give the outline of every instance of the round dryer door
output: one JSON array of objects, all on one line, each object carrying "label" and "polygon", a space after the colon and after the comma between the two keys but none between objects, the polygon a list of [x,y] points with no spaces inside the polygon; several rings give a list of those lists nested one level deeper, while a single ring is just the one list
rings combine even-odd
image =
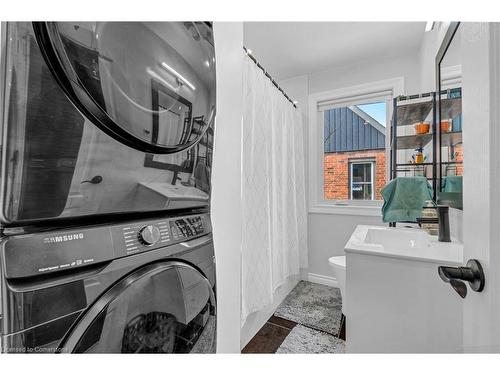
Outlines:
[{"label": "round dryer door", "polygon": [[214,353],[216,346],[216,306],[214,294],[209,281],[195,268],[182,262],[164,261],[147,265],[138,269],[119,281],[106,292],[82,315],[62,342],[59,351],[63,353],[73,352],[78,353]]},{"label": "round dryer door", "polygon": [[33,25],[37,41],[46,62],[57,81],[76,107],[90,120],[109,135],[127,145],[140,151],[158,154],[176,153],[188,148],[201,139],[215,119],[215,55],[212,26],[204,22],[35,22]]}]

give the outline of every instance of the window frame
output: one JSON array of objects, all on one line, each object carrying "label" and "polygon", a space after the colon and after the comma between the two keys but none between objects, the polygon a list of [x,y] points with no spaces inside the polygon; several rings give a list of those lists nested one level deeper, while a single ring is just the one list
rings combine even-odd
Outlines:
[{"label": "window frame", "polygon": [[371,181],[367,182],[357,183],[359,184],[368,185],[372,186],[371,192],[371,196],[370,200],[375,200],[375,181],[374,179],[375,175],[374,171],[375,169],[375,165],[376,161],[372,159],[351,159],[348,161],[349,165],[349,192],[350,200],[355,201],[353,200],[360,201],[367,201],[369,200],[353,199],[353,167],[355,165],[364,165],[369,164],[370,166]]},{"label": "window frame", "polygon": [[[381,216],[382,201],[370,200],[328,200],[324,198],[324,111],[329,109],[343,107],[351,105],[359,105],[385,101],[387,107],[385,147],[386,160],[390,160],[390,126],[392,115],[392,102],[393,98],[404,94],[404,77],[395,78],[332,90],[309,95],[308,99],[309,127],[309,153],[309,184],[308,205],[310,213],[344,214],[351,215]],[[389,177],[390,163],[386,162],[386,175]]]}]

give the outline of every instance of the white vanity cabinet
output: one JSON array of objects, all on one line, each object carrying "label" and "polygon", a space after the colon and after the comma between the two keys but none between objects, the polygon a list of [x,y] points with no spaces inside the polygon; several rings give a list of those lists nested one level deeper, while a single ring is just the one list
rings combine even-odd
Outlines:
[{"label": "white vanity cabinet", "polygon": [[463,265],[463,246],[458,242],[444,243],[438,242],[436,236],[431,236],[419,229],[406,229],[369,226],[358,226],[346,246],[346,292],[348,303],[346,307],[346,350],[350,353],[453,353],[462,351],[462,308],[463,300],[453,289],[451,285],[441,280],[438,274],[438,266],[445,265],[457,267]]}]

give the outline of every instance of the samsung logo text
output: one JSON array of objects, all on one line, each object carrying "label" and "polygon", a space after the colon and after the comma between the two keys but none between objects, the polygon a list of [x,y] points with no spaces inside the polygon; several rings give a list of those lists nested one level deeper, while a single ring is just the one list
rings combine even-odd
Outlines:
[{"label": "samsung logo text", "polygon": [[80,240],[84,238],[84,234],[82,233],[76,233],[74,234],[69,234],[57,236],[48,237],[44,238],[43,242],[47,244],[50,243],[56,243],[72,241],[76,240]]}]

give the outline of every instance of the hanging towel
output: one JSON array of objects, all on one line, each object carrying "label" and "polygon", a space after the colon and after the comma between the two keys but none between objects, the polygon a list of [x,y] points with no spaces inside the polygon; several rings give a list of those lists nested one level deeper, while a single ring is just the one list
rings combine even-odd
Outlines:
[{"label": "hanging towel", "polygon": [[442,187],[442,191],[445,192],[461,192],[463,191],[462,184],[462,176],[448,176],[443,178]]},{"label": "hanging towel", "polygon": [[381,191],[384,202],[382,209],[383,222],[416,222],[416,218],[421,217],[422,208],[425,204],[425,200],[432,200],[433,193],[432,188],[425,177],[398,177],[389,182]]}]

